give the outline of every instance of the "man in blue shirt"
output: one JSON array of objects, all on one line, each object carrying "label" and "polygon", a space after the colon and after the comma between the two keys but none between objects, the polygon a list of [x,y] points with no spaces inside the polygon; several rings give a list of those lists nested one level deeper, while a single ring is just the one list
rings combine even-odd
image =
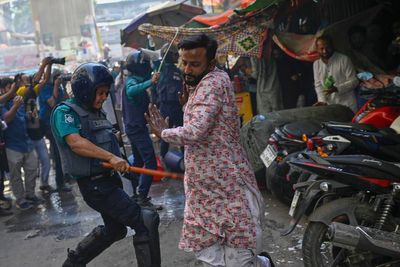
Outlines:
[{"label": "man in blue shirt", "polygon": [[[33,207],[31,202],[39,202],[39,200],[35,194],[35,187],[37,175],[38,163],[37,155],[34,149],[32,141],[28,136],[26,122],[26,115],[24,105],[24,100],[22,96],[15,96],[14,98],[9,100],[3,107],[1,115],[1,119],[7,123],[8,127],[5,132],[4,136],[6,147],[6,152],[8,160],[11,187],[16,200],[16,207],[22,210],[25,210]],[[21,173],[21,166],[24,171],[24,181],[22,180]],[[13,87],[18,86],[14,82],[12,86]],[[15,90],[11,88],[10,90]]]},{"label": "man in blue shirt", "polygon": [[[59,191],[68,192],[72,190],[65,184],[64,178],[64,174],[62,169],[60,155],[56,144],[54,138],[50,125],[50,115],[54,107],[59,103],[66,98],[66,96],[62,87],[62,81],[61,72],[58,70],[53,70],[51,82],[46,83],[43,88],[40,92],[39,97],[39,106],[40,104],[39,116],[46,137],[50,142],[52,157],[54,159],[55,167],[55,179],[58,192]],[[39,188],[42,190],[52,191],[52,189],[49,185],[42,181],[42,186]]]},{"label": "man in blue shirt", "polygon": [[[149,95],[147,91],[151,86],[157,82],[160,74],[156,74],[151,77],[151,71],[150,62],[144,59],[141,51],[136,51],[129,54],[126,61],[126,68],[129,72],[125,85],[125,89],[122,95],[123,116],[126,133],[130,141],[134,158],[133,166],[140,167],[144,166],[148,169],[157,170],[157,165],[153,145],[144,115],[148,108],[150,101]],[[148,195],[152,182],[152,176],[141,174],[139,178],[138,195],[137,201],[140,206],[153,207],[157,209],[161,209],[160,205],[156,207],[150,202]],[[132,190],[136,190],[135,184]]]}]

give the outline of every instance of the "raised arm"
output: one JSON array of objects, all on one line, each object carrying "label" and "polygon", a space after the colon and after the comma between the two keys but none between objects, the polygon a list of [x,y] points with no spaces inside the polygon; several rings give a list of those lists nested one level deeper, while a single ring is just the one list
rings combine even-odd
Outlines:
[{"label": "raised arm", "polygon": [[4,113],[3,118],[3,120],[7,123],[9,123],[14,119],[19,107],[23,104],[23,97],[19,96],[15,96],[13,101],[13,105],[11,107],[8,111]]}]

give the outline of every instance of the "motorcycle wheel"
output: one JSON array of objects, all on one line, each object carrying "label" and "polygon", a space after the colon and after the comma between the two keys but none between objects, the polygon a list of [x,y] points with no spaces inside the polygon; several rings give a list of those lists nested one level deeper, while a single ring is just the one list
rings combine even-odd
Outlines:
[{"label": "motorcycle wheel", "polygon": [[[333,246],[327,239],[326,234],[328,228],[327,225],[321,222],[310,222],[305,231],[303,239],[303,259],[305,267],[319,267],[330,266],[338,255],[342,254],[343,256],[341,261],[335,266],[346,267],[361,266],[360,262],[354,266],[351,262],[346,260],[350,257],[348,256],[364,253],[361,251],[351,251],[347,250],[341,251],[342,248]],[[373,211],[371,206],[365,203],[355,202],[355,198],[346,198],[349,200],[348,205],[357,205],[352,216],[355,218],[359,225],[370,227],[374,225],[378,215]],[[362,266],[377,266],[386,262],[389,258],[379,255],[371,255],[373,256],[362,263]],[[334,222],[349,223],[349,218],[345,215],[338,213],[336,217],[330,221]],[[338,199],[337,201],[343,201],[343,199]]]},{"label": "motorcycle wheel", "polygon": [[279,171],[277,171],[277,168],[279,168],[279,163],[275,162],[273,162],[269,168],[270,169],[274,170],[273,172],[266,176],[266,183],[268,188],[276,199],[282,203],[288,206],[290,205],[294,194],[293,186],[293,182],[289,181],[287,181],[285,177],[279,174]]}]

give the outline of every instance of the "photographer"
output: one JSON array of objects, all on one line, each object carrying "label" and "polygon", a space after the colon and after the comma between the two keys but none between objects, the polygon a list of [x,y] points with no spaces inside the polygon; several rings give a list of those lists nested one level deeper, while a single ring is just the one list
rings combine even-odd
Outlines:
[{"label": "photographer", "polygon": [[[53,109],[56,105],[67,98],[68,98],[63,86],[63,83],[70,81],[70,75],[63,75],[60,70],[54,69],[51,78],[50,82],[46,83],[43,89],[39,95],[39,102],[40,108],[39,117],[41,121],[43,133],[50,142],[52,157],[54,159],[56,176],[55,177],[56,185],[59,192],[69,192],[72,190],[65,184],[64,177],[59,152],[54,139],[53,134],[50,127],[50,116]],[[42,179],[42,184],[39,188],[43,191],[53,191],[53,188],[49,186],[48,179]]]},{"label": "photographer", "polygon": [[[48,181],[50,170],[50,161],[49,152],[46,145],[44,137],[44,130],[42,124],[42,122],[39,117],[39,112],[37,102],[37,97],[45,87],[46,83],[50,80],[52,65],[56,59],[50,57],[46,57],[41,62],[39,70],[34,75],[30,76],[23,74],[21,77],[21,82],[17,94],[23,97],[25,106],[27,130],[29,138],[31,139],[39,160],[40,164],[39,172],[42,186],[48,187]],[[39,199],[33,204],[38,204],[44,200]]]},{"label": "photographer", "polygon": [[[5,103],[1,111],[1,120],[4,120],[7,124],[7,128],[4,132],[4,138],[10,177],[10,182],[13,193],[16,198],[16,204],[17,208],[24,210],[32,208],[32,203],[38,202],[38,199],[35,195],[35,183],[38,166],[37,156],[34,150],[32,140],[29,138],[27,129],[26,116],[23,97],[14,94],[14,98]],[[17,79],[9,88],[6,93],[18,86],[21,80]],[[24,182],[21,176],[21,167],[24,171]]]},{"label": "photographer", "polygon": [[13,79],[6,77],[7,78],[2,78],[0,81],[0,104],[6,103],[8,100],[14,96],[17,88],[15,85],[13,88],[13,90],[10,90],[13,82]]},{"label": "photographer", "polygon": [[[0,216],[8,216],[14,214],[7,209],[11,209],[11,205],[12,199],[4,196],[4,182],[6,177],[6,173],[9,171],[4,138],[4,133],[8,126],[6,122],[0,119]],[[13,82],[12,78],[4,78],[0,80],[0,115],[3,111],[3,103],[7,102],[12,95],[15,94],[15,87],[17,86],[12,86]],[[10,90],[12,87],[14,90]]]}]

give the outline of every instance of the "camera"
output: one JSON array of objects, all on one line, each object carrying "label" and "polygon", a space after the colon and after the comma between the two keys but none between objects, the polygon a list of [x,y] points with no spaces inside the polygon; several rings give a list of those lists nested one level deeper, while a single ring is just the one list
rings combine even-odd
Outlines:
[{"label": "camera", "polygon": [[19,73],[15,75],[14,78],[14,82],[17,83],[20,81],[23,74],[21,73]]},{"label": "camera", "polygon": [[65,57],[61,58],[52,58],[50,62],[53,64],[56,64],[65,65]]},{"label": "camera", "polygon": [[66,82],[71,81],[72,75],[73,74],[64,74],[59,77],[63,80],[62,81]]}]

